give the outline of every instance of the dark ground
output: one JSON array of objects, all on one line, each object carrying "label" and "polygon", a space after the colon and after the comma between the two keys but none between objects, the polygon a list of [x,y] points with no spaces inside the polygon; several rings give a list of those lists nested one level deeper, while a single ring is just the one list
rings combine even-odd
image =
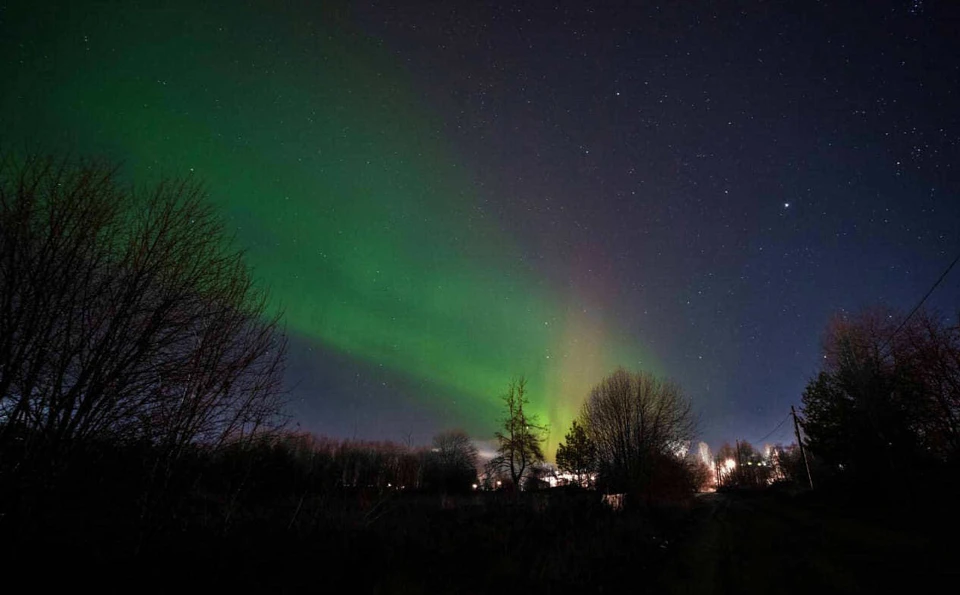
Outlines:
[{"label": "dark ground", "polygon": [[762,493],[722,493],[701,495],[690,524],[667,563],[660,580],[661,592],[676,594],[864,593],[939,592],[946,585],[956,585],[960,570],[954,538],[956,516],[949,506],[934,505],[875,503],[871,495],[864,494],[860,503],[847,501],[843,504],[815,493],[792,496],[767,491]]},{"label": "dark ground", "polygon": [[114,520],[85,508],[57,507],[63,514],[44,525],[5,536],[3,562],[23,570],[40,561],[49,569],[30,573],[38,584],[49,588],[95,586],[100,592],[127,591],[168,593],[199,590],[215,592],[488,593],[620,593],[717,594],[941,592],[960,578],[954,541],[956,518],[951,497],[910,504],[865,494],[840,496],[823,493],[747,492],[700,495],[692,506],[661,506],[617,513],[600,504],[597,492],[550,492],[512,498],[490,493],[450,500],[428,495],[392,497],[371,508],[356,509],[356,497],[313,502],[293,517],[296,502],[250,510],[230,526],[202,523],[197,512],[185,524],[166,523],[166,530],[137,538],[125,516]]}]

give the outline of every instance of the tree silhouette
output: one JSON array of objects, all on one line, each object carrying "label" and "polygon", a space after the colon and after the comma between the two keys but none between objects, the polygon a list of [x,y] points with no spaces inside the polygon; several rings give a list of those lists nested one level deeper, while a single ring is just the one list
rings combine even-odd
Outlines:
[{"label": "tree silhouette", "polygon": [[655,483],[657,470],[669,466],[660,464],[659,459],[663,457],[677,459],[683,443],[693,437],[696,426],[691,407],[678,385],[660,380],[647,372],[633,373],[619,369],[594,387],[582,408],[579,420],[596,449],[599,477],[609,490],[638,492],[645,491]]},{"label": "tree silhouette", "polygon": [[880,481],[891,476],[920,472],[926,467],[955,461],[960,453],[960,328],[935,314],[920,310],[909,318],[892,311],[873,309],[833,319],[825,334],[823,368],[809,383],[803,394],[803,425],[810,449],[826,466],[828,471],[862,480]]},{"label": "tree silhouette", "polygon": [[544,460],[542,448],[542,434],[546,431],[546,427],[540,425],[537,416],[527,414],[523,408],[529,403],[526,394],[526,381],[522,376],[519,380],[512,382],[502,398],[507,415],[502,420],[502,429],[495,434],[498,444],[498,454],[491,462],[492,468],[509,474],[513,484],[517,489],[521,489],[525,472],[533,465]]},{"label": "tree silhouette", "polygon": [[477,474],[478,452],[467,434],[460,429],[438,433],[433,439],[433,447],[428,458],[426,483],[431,487],[446,492],[467,492],[477,480]]},{"label": "tree silhouette", "polygon": [[169,460],[176,460],[190,444],[216,445],[249,437],[280,423],[282,374],[286,344],[276,316],[267,313],[266,295],[254,285],[240,252],[229,245],[223,226],[207,202],[202,186],[192,181],[167,179],[143,190],[124,187],[117,182],[114,169],[95,162],[61,160],[40,156],[18,157],[8,154],[0,156],[0,437],[0,448],[15,446],[21,461],[36,456],[54,462],[80,440],[147,443]]},{"label": "tree silhouette", "polygon": [[558,469],[575,477],[578,486],[586,486],[590,481],[590,475],[596,472],[596,450],[585,429],[578,421],[573,420],[570,431],[565,435],[565,443],[559,444],[557,452],[556,459]]}]

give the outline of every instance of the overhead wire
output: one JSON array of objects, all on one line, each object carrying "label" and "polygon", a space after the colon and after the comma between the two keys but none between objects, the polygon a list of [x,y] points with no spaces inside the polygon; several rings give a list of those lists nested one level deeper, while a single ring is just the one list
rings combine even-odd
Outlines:
[{"label": "overhead wire", "polygon": [[786,417],[784,417],[782,421],[778,423],[776,427],[763,437],[756,441],[757,445],[762,443],[780,429],[785,422],[790,418],[791,414],[788,413]]},{"label": "overhead wire", "polygon": [[880,347],[879,352],[882,353],[899,332],[921,307],[933,292],[950,272],[960,259],[960,252],[949,265],[922,298]]},{"label": "overhead wire", "polygon": [[[891,334],[880,347],[879,351],[882,352],[915,314],[951,271],[960,259],[960,254],[958,254],[916,305]],[[768,438],[778,431],[791,416],[789,412],[771,431],[755,442],[762,443]]]}]

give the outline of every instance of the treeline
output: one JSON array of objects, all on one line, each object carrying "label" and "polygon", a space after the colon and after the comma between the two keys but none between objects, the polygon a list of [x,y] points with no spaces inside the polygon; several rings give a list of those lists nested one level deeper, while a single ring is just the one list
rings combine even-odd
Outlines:
[{"label": "treeline", "polygon": [[467,435],[463,431],[455,430],[441,433],[434,437],[432,446],[420,447],[386,441],[342,440],[308,434],[286,433],[264,438],[251,445],[233,445],[222,450],[225,456],[247,461],[252,465],[249,474],[251,485],[268,485],[279,494],[327,494],[338,491],[368,491],[373,494],[391,491],[422,491],[465,494],[473,489],[477,481],[477,453]]},{"label": "treeline", "polygon": [[780,444],[768,445],[761,449],[755,447],[747,441],[739,440],[733,445],[726,443],[719,448],[713,458],[714,467],[713,472],[717,488],[762,489],[778,483],[786,483],[805,488],[809,486],[805,465],[799,446],[795,443],[787,445]]},{"label": "treeline", "polygon": [[803,426],[815,473],[823,481],[829,483],[881,486],[889,490],[901,486],[929,484],[949,484],[955,488],[960,467],[960,327],[957,322],[934,312],[919,310],[909,315],[881,309],[873,309],[834,318],[825,333],[822,369],[807,385],[802,400]]}]

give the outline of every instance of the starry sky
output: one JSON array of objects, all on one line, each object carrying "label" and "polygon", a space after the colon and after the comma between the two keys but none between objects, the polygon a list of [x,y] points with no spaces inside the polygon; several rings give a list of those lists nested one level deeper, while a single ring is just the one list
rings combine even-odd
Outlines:
[{"label": "starry sky", "polygon": [[[821,332],[832,313],[878,304],[909,310],[960,250],[960,12],[951,2],[672,2],[511,2],[103,1],[0,4],[0,141],[6,146],[98,157],[121,163],[128,179],[147,184],[164,176],[194,175],[203,181],[284,318],[291,343],[287,377],[293,420],[305,430],[336,436],[425,442],[438,430],[460,426],[480,440],[491,437],[499,414],[497,397],[514,377],[526,376],[533,408],[550,427],[551,452],[592,385],[619,365],[677,379],[699,410],[703,440],[759,439],[781,421],[819,365]],[[949,315],[960,310],[960,275],[954,270],[928,302]],[[790,440],[789,423],[769,439]]]}]

